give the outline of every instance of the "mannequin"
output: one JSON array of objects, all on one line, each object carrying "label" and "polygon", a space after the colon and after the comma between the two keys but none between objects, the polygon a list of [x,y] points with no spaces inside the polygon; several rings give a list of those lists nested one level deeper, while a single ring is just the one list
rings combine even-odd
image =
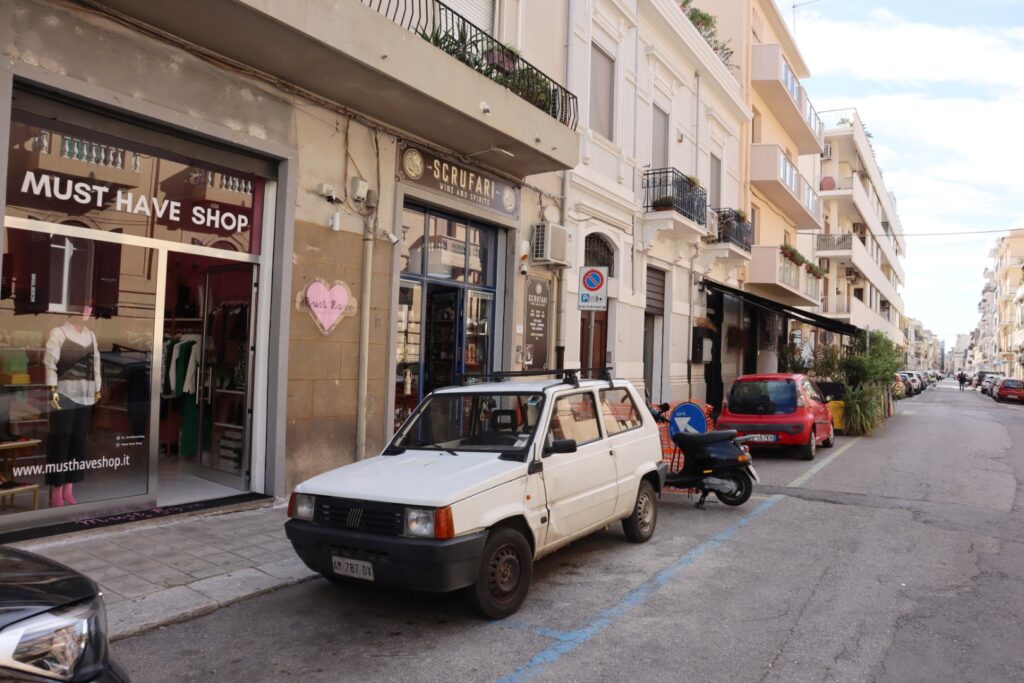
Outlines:
[{"label": "mannequin", "polygon": [[[64,324],[51,330],[47,340],[44,358],[47,385],[51,395],[50,430],[47,452],[47,463],[54,465],[85,460],[85,438],[90,428],[93,407],[100,398],[101,380],[100,355],[95,335],[86,325],[92,314],[92,305],[85,305],[80,317],[69,318]],[[72,485],[84,479],[84,469],[69,468],[68,470],[47,472],[45,481],[50,487],[50,507],[76,504]]]}]

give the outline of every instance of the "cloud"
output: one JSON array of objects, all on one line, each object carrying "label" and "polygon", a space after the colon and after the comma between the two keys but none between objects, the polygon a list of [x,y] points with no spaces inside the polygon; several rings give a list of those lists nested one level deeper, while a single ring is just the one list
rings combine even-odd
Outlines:
[{"label": "cloud", "polygon": [[886,9],[869,10],[864,21],[829,20],[819,12],[809,12],[800,19],[799,45],[814,74],[819,77],[846,74],[865,81],[911,84],[951,82],[1005,86],[1024,92],[1024,28],[1016,27],[996,30],[969,26],[949,27],[907,20]]}]

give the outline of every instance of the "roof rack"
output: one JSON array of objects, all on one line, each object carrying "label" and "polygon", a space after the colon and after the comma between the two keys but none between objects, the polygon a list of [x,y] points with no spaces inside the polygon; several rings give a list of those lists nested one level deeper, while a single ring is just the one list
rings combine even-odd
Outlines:
[{"label": "roof rack", "polygon": [[611,367],[598,367],[596,368],[578,368],[551,370],[500,371],[481,373],[463,373],[458,376],[458,384],[462,385],[484,381],[494,381],[499,382],[509,379],[524,377],[540,377],[551,376],[561,379],[562,383],[574,386],[579,386],[580,374],[585,373],[590,373],[591,378],[596,378],[612,382]]}]

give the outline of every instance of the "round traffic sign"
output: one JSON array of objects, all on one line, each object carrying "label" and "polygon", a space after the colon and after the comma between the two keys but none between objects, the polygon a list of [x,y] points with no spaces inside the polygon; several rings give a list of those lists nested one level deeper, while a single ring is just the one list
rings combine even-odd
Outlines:
[{"label": "round traffic sign", "polygon": [[703,433],[708,431],[708,422],[702,406],[691,402],[685,402],[677,405],[670,415],[668,428],[671,436],[680,432],[687,433]]},{"label": "round traffic sign", "polygon": [[599,270],[588,270],[583,277],[583,285],[585,289],[592,292],[600,290],[604,283],[604,276]]}]

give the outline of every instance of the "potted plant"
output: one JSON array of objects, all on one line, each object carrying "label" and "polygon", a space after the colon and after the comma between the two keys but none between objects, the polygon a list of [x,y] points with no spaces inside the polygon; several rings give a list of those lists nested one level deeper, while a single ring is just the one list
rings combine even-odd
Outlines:
[{"label": "potted plant", "polygon": [[672,195],[666,194],[667,195],[662,195],[655,198],[652,203],[652,209],[655,211],[670,210],[674,208],[674,199]]},{"label": "potted plant", "polygon": [[496,45],[484,51],[484,58],[487,64],[495,70],[505,74],[511,73],[515,68],[518,57],[518,52],[513,48],[501,45]]},{"label": "potted plant", "polygon": [[742,210],[738,209],[734,209],[733,214],[737,222],[744,223],[742,222],[747,222],[748,218],[747,214]]}]

